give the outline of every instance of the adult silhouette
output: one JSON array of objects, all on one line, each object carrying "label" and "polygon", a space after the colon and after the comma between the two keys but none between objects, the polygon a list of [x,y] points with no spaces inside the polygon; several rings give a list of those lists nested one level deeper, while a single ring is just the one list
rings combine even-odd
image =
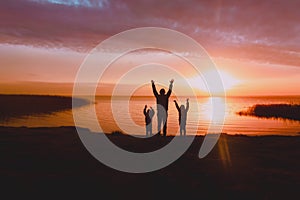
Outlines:
[{"label": "adult silhouette", "polygon": [[169,89],[167,93],[165,93],[165,89],[162,88],[159,93],[157,92],[155,84],[153,80],[151,80],[153,93],[156,98],[157,108],[157,116],[158,124],[157,122],[158,129],[158,133],[160,136],[161,132],[161,125],[163,122],[163,136],[166,136],[167,132],[167,124],[168,110],[168,106],[169,98],[172,92],[172,89],[174,80],[172,79],[170,82]]}]

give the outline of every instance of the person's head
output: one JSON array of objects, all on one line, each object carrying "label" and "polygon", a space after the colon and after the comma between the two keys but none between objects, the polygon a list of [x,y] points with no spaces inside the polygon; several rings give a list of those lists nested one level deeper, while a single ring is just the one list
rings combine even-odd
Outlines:
[{"label": "person's head", "polygon": [[181,105],[180,108],[181,111],[184,111],[185,110],[185,106],[183,105]]},{"label": "person's head", "polygon": [[147,109],[146,113],[149,114],[150,110],[151,109]]},{"label": "person's head", "polygon": [[160,91],[160,95],[165,95],[165,89],[162,88]]}]

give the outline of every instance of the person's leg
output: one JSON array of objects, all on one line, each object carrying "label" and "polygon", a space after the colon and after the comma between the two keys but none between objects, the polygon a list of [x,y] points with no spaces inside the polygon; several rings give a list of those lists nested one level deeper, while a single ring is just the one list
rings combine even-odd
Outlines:
[{"label": "person's leg", "polygon": [[149,125],[149,135],[151,138],[152,134],[152,121]]},{"label": "person's leg", "polygon": [[184,125],[183,129],[184,133],[184,136],[186,136],[186,125]]},{"label": "person's leg", "polygon": [[149,126],[149,125],[146,125],[146,135],[148,138]]},{"label": "person's leg", "polygon": [[182,136],[183,128],[182,130],[182,125],[180,123],[180,136]]},{"label": "person's leg", "polygon": [[161,133],[161,129],[162,117],[160,113],[157,114],[157,119],[158,123],[157,124],[157,129],[159,135]]},{"label": "person's leg", "polygon": [[167,119],[168,115],[167,113],[164,117],[163,115],[163,120],[162,120],[164,124],[163,129],[163,135],[166,136],[167,132]]}]

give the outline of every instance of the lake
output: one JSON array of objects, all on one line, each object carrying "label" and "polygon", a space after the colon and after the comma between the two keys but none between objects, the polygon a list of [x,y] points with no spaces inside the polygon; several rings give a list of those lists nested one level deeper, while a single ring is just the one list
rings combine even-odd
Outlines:
[{"label": "lake", "polygon": [[[72,109],[80,116],[81,122],[79,126],[90,129],[92,131],[100,131],[93,122],[92,117],[92,110],[95,108],[99,123],[103,131],[108,133],[119,130],[126,133],[134,135],[145,135],[145,121],[143,111],[145,105],[151,106],[156,110],[155,98],[151,97],[135,97],[128,99],[124,97],[114,98],[113,102],[111,98],[105,97],[96,97],[94,102],[78,108]],[[257,135],[299,135],[300,129],[300,122],[291,120],[273,119],[260,118],[249,116],[241,116],[236,113],[256,104],[272,104],[285,103],[300,104],[300,96],[287,96],[285,97],[232,97],[222,98],[214,97],[215,102],[224,103],[225,107],[223,133],[232,134]],[[212,98],[204,97],[190,98],[190,109],[188,113],[187,124],[187,135],[192,134],[205,135],[211,122],[212,104]],[[50,115],[40,115],[23,117],[11,119],[5,122],[0,123],[1,126],[9,126],[44,127],[67,126],[75,126],[71,109],[54,113]],[[176,97],[170,97],[168,116],[168,134],[173,135],[177,133],[179,127],[178,122],[178,113],[173,101]],[[153,121],[153,132],[157,132],[157,119],[155,114]],[[185,97],[178,97],[178,104],[185,104]]]}]

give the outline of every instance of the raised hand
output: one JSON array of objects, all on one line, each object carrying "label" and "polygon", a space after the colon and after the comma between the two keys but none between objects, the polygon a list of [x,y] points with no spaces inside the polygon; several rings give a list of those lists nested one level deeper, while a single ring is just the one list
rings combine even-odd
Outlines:
[{"label": "raised hand", "polygon": [[189,102],[189,98],[187,98],[186,101]]},{"label": "raised hand", "polygon": [[172,85],[174,81],[174,79],[171,79],[170,82]]},{"label": "raised hand", "polygon": [[145,108],[147,108],[147,105],[145,105]]},{"label": "raised hand", "polygon": [[176,103],[176,100],[173,101]]},{"label": "raised hand", "polygon": [[154,84],[154,82],[155,81],[151,80],[151,83]]}]

